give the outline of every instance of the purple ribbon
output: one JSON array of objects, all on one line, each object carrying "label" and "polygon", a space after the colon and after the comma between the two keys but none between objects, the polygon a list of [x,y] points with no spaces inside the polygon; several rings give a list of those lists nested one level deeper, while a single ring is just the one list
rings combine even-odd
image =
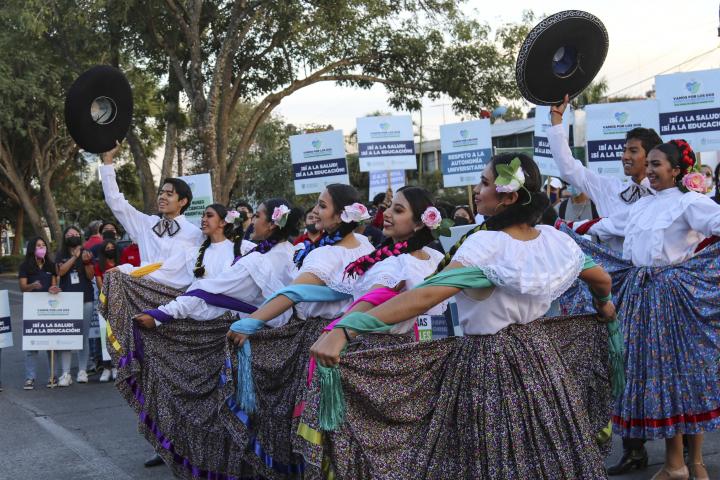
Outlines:
[{"label": "purple ribbon", "polygon": [[210,305],[235,311],[243,313],[252,313],[256,311],[258,307],[226,295],[213,293],[200,289],[194,289],[183,294],[183,296],[190,296],[200,298]]},{"label": "purple ribbon", "polygon": [[149,315],[161,323],[167,323],[175,319],[170,315],[166,313],[159,309],[149,309],[142,312]]}]

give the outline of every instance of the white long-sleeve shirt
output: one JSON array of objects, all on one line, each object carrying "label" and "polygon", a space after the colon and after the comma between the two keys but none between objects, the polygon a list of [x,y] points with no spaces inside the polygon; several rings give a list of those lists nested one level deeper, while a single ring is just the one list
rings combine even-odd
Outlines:
[{"label": "white long-sleeve shirt", "polygon": [[[601,217],[608,217],[628,211],[635,201],[653,192],[649,186],[649,182],[646,177],[639,186],[630,180],[624,181],[615,177],[603,176],[585,167],[581,161],[573,158],[562,125],[555,125],[547,130],[548,139],[553,158],[559,170],[562,179],[588,195],[595,205],[598,213]],[[607,242],[611,248],[622,252],[622,237],[605,237],[601,239]]]},{"label": "white long-sleeve shirt", "polygon": [[676,187],[656,192],[655,196],[645,197],[636,202],[629,211],[603,219],[590,228],[590,233],[604,235],[620,233],[624,235],[623,258],[630,261],[637,266],[663,266],[677,264],[692,257],[699,243],[707,237],[713,235],[720,235],[720,206],[704,195],[694,192],[683,193]]},{"label": "white long-sleeve shirt", "polygon": [[113,165],[101,165],[100,170],[101,179],[106,203],[131,238],[138,244],[142,266],[152,263],[168,261],[177,267],[154,272],[150,276],[154,280],[167,285],[179,288],[189,285],[193,279],[188,273],[184,265],[180,268],[180,256],[185,257],[185,252],[189,250],[197,252],[204,238],[202,232],[182,215],[174,217],[181,229],[174,236],[166,234],[160,238],[152,229],[159,221],[160,217],[143,213],[133,207],[119,190]]},{"label": "white long-sleeve shirt", "polygon": [[[288,242],[281,242],[264,254],[253,252],[241,258],[233,265],[227,268],[216,277],[199,279],[192,283],[188,290],[200,289],[215,294],[223,294],[258,307],[276,291],[286,286],[292,282],[295,266],[293,262],[294,247]],[[174,318],[190,318],[201,321],[212,320],[224,314],[227,309],[210,305],[198,297],[181,296],[167,304],[159,307],[160,310]],[[276,327],[287,323],[293,310],[289,310],[281,315],[267,322],[269,326]],[[239,314],[242,318],[250,314]]]}]

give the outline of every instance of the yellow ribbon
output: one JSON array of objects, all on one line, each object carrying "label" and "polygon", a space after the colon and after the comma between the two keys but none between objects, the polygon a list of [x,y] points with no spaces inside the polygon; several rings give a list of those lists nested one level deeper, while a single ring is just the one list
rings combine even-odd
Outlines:
[{"label": "yellow ribbon", "polygon": [[101,291],[98,298],[101,304],[106,304],[107,300],[105,294],[102,292]]},{"label": "yellow ribbon", "polygon": [[139,278],[149,274],[157,270],[163,266],[162,262],[156,262],[158,263],[153,263],[136,269],[130,273],[131,277]]},{"label": "yellow ribbon", "polygon": [[308,425],[302,422],[301,421],[298,427],[297,434],[309,442],[316,445],[322,445],[322,433],[312,428]]},{"label": "yellow ribbon", "polygon": [[597,433],[595,438],[597,443],[600,445],[607,443],[612,437],[612,422],[609,422],[607,426],[602,429]]},{"label": "yellow ribbon", "polygon": [[113,347],[117,352],[122,353],[122,348],[120,344],[114,334],[110,326],[110,322],[106,322],[106,326],[107,340],[110,341],[110,342]]}]

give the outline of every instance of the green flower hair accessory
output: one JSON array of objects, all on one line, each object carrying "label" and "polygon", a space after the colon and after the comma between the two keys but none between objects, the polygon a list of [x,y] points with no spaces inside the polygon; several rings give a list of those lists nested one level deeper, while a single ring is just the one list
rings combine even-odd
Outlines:
[{"label": "green flower hair accessory", "polygon": [[[496,168],[498,174],[495,180],[496,188],[496,192],[501,193],[506,193],[517,192],[522,188],[527,192],[529,197],[531,197],[530,193],[524,185],[525,181],[525,176],[521,166],[520,158],[516,157],[508,164],[496,164],[495,168]],[[530,199],[522,205],[530,204]]]}]

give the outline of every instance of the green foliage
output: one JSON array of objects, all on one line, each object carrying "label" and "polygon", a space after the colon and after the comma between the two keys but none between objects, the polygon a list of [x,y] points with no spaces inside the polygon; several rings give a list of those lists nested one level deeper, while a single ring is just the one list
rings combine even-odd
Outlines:
[{"label": "green foliage", "polygon": [[0,273],[9,272],[17,272],[20,265],[24,260],[24,255],[8,255],[4,256],[0,256]]}]

